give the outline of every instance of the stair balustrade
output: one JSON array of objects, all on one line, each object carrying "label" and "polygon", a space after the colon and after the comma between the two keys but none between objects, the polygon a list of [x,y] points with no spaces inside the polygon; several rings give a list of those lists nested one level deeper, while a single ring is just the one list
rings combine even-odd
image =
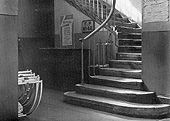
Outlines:
[{"label": "stair balustrade", "polygon": [[[107,17],[107,4],[109,3],[105,3],[108,1],[95,0],[91,0],[89,1],[90,5],[88,8],[87,6],[84,6],[87,7],[82,9],[88,10],[89,7],[90,8],[90,11],[93,13],[91,19],[92,17],[94,21],[95,19],[95,22],[101,18],[100,23],[102,24],[99,26],[93,31],[85,37],[80,39],[81,43],[81,48],[82,46],[81,53],[81,72],[82,74],[81,79],[81,83],[84,84],[84,62],[83,58],[84,54],[83,52],[84,48],[83,49],[84,43],[84,41],[91,39],[94,35],[98,33],[104,26],[108,32],[109,31],[113,32],[112,28],[108,26],[106,27],[107,24],[112,17],[113,13],[114,13],[115,5],[116,0],[112,0],[112,3],[108,5],[112,6],[111,7],[109,15]],[[95,46],[97,46],[97,52],[98,60],[98,64],[96,65],[100,65],[100,60],[102,61],[102,64],[104,67],[105,63],[106,53],[105,49],[106,51],[105,45],[106,47],[106,42],[102,43],[95,43],[95,39],[93,39]],[[95,75],[95,68],[96,64],[95,59],[96,54],[94,50],[93,55],[93,75]],[[91,62],[90,64],[91,58],[89,55],[89,73],[90,75],[90,70]],[[82,4],[81,6],[84,7],[81,1],[79,1],[78,4]],[[89,51],[90,49],[90,41],[89,43]],[[103,6],[100,8],[98,7]],[[101,57],[103,59],[100,59]],[[99,16],[102,15],[101,17]],[[93,9],[92,7],[93,5]],[[102,22],[103,20],[103,24]],[[108,28],[110,29],[107,29]],[[103,49],[100,49],[101,48]],[[89,53],[90,55],[90,52]]]},{"label": "stair balustrade", "polygon": [[[82,53],[81,58],[82,62],[81,62],[82,80],[81,82],[83,85],[84,81],[84,68],[83,63],[84,65],[83,55],[84,57],[83,51],[84,41],[88,40],[89,44],[89,76],[91,76],[91,65],[93,68],[92,76],[96,75],[95,71],[96,65],[99,66],[105,66],[107,62],[108,58],[111,59],[112,55],[106,50],[108,50],[108,46],[114,46],[113,43],[114,42],[108,41],[110,39],[110,35],[108,34],[114,34],[115,38],[117,36],[114,27],[115,29],[115,24],[114,19],[115,21],[115,16],[114,12],[115,10],[115,6],[116,0],[64,0],[74,6],[77,9],[86,15],[94,21],[100,25],[92,32],[84,38],[82,38],[80,39],[82,48],[81,53]],[[97,42],[95,39],[95,36],[101,29],[106,32],[107,32],[108,36],[108,40],[106,40],[103,42],[99,40],[97,40],[101,42]],[[90,40],[92,37],[92,41],[94,41],[93,52],[92,59],[91,58],[90,50],[91,50]],[[109,22],[113,23],[110,26]],[[111,51],[110,49],[109,51]],[[108,55],[109,57],[107,57]],[[91,63],[91,59],[92,61]]]}]

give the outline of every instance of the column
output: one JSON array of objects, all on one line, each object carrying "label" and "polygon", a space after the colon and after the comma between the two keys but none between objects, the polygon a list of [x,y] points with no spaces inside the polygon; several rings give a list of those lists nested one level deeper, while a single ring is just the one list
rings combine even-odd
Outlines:
[{"label": "column", "polygon": [[18,1],[16,0],[0,0],[0,120],[2,121],[11,120],[15,120],[17,119],[18,109],[18,91],[17,93],[18,85],[17,77],[18,67],[18,54],[17,35],[17,9]]}]

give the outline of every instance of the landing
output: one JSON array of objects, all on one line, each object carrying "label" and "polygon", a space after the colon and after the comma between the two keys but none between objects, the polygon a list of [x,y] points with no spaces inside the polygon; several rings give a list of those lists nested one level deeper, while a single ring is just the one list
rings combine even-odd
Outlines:
[{"label": "landing", "polygon": [[[150,120],[152,119],[146,120],[148,119],[131,118],[123,116],[112,114],[87,108],[85,108],[77,106],[67,104],[63,102],[63,92],[58,91],[49,89],[44,89],[42,100],[40,105],[38,109],[31,115],[26,118],[19,119],[19,121],[133,121],[158,121],[156,120]],[[159,120],[162,121],[170,121],[170,117],[169,119]]]}]

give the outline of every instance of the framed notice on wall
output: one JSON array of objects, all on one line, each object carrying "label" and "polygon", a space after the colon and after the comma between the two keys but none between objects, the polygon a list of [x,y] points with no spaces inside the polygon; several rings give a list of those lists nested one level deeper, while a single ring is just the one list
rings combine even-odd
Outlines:
[{"label": "framed notice on wall", "polygon": [[61,17],[61,27],[60,25],[61,29],[61,32],[62,46],[69,46],[73,44],[72,40],[73,42],[73,14],[69,15],[66,15]]},{"label": "framed notice on wall", "polygon": [[92,20],[86,20],[82,21],[82,33],[88,33],[92,32],[95,28],[95,22]]}]

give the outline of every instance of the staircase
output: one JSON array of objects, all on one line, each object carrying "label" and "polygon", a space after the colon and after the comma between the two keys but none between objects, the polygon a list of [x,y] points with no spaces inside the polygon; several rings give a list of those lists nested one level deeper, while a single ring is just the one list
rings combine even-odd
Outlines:
[{"label": "staircase", "polygon": [[141,29],[139,25],[131,20],[127,18],[125,18],[123,14],[117,12],[115,15],[115,21],[116,29],[118,33],[118,51],[116,56],[116,60],[109,60],[108,66],[99,67],[94,70],[99,73],[90,77],[89,81],[88,79],[88,84],[76,84],[76,90],[72,92],[68,92],[64,93],[64,101],[68,103],[78,105],[95,109],[111,113],[128,116],[132,117],[147,118],[155,118],[153,119],[161,118],[165,118],[169,113],[170,105],[161,103],[154,92],[149,91],[144,83],[141,78],[142,70],[142,66],[141,41],[142,43],[141,34]]}]

